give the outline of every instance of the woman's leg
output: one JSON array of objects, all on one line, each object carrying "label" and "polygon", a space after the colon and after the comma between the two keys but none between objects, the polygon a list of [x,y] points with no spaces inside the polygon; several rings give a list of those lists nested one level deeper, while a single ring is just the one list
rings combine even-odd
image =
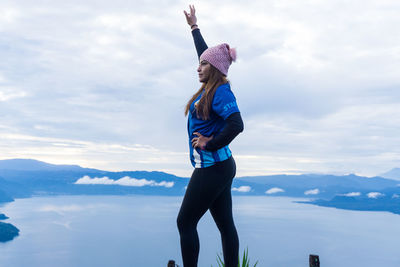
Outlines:
[{"label": "woman's leg", "polygon": [[238,265],[239,241],[237,232],[234,224],[232,212],[232,207],[231,186],[233,178],[232,178],[220,195],[219,195],[210,208],[210,211],[219,230],[221,235],[222,245],[223,249],[224,261],[226,267],[237,267]]},{"label": "woman's leg", "polygon": [[196,267],[197,265],[199,250],[200,245],[196,228],[199,220],[212,205],[218,197],[229,185],[229,189],[235,172],[232,168],[232,159],[230,159],[206,168],[196,168],[193,173],[187,188],[177,220],[181,243],[181,248],[184,267]]},{"label": "woman's leg", "polygon": [[181,251],[184,267],[195,267],[197,266],[199,250],[200,245],[197,230],[197,224],[200,219],[208,209],[207,204],[201,201],[203,192],[202,191],[202,179],[204,175],[204,171],[201,169],[195,169],[188,184],[184,198],[181,205],[177,220],[178,229],[180,234]]},{"label": "woman's leg", "polygon": [[239,241],[237,232],[234,223],[232,213],[231,185],[229,185],[214,202],[210,209],[210,211],[219,230],[221,235],[222,245],[223,250],[224,262],[226,267],[237,267],[238,265]]}]

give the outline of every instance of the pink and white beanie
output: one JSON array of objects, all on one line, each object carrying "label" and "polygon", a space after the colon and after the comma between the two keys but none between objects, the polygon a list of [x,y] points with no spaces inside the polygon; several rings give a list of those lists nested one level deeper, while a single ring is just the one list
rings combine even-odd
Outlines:
[{"label": "pink and white beanie", "polygon": [[205,60],[208,62],[220,71],[226,76],[227,76],[228,70],[232,62],[236,61],[236,49],[234,48],[230,48],[228,44],[224,43],[213,47],[210,47],[203,52],[200,57],[200,61]]}]

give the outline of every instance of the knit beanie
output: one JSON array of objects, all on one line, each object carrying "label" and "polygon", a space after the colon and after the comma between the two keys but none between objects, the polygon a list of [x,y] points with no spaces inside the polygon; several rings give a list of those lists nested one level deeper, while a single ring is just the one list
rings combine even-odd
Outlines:
[{"label": "knit beanie", "polygon": [[200,55],[200,61],[205,60],[208,62],[220,71],[226,76],[227,76],[228,70],[232,62],[236,60],[236,49],[232,48],[230,48],[228,44],[224,43],[207,49]]}]

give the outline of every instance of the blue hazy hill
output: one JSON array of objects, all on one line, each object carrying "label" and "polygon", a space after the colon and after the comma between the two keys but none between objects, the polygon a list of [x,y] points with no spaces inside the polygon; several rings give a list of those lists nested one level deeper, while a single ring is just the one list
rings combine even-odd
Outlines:
[{"label": "blue hazy hill", "polygon": [[[158,171],[132,171],[112,172],[88,168],[83,168],[77,165],[56,165],[29,159],[15,159],[11,160],[0,160],[0,202],[10,201],[14,198],[21,198],[36,195],[49,195],[70,194],[79,195],[86,194],[90,195],[97,194],[121,195],[134,194],[157,195],[183,195],[189,179]],[[233,184],[233,194],[240,195],[258,195],[281,196],[309,198],[324,201],[331,201],[332,205],[344,206],[337,201],[337,196],[354,192],[359,192],[361,196],[372,192],[380,192],[385,196],[400,194],[400,181],[379,177],[368,178],[352,174],[343,176],[311,174],[303,174],[301,175],[278,175],[243,177],[235,178]],[[85,176],[93,184],[76,184],[77,181]],[[367,199],[360,199],[360,202],[371,202]],[[167,183],[173,186],[163,186]],[[125,179],[124,183],[120,181]],[[312,204],[321,204],[316,202]]]},{"label": "blue hazy hill", "polygon": [[392,195],[386,195],[386,194],[380,197],[354,196],[336,196],[330,200],[322,200],[320,199],[308,202],[301,202],[304,203],[314,204],[319,206],[330,207],[353,210],[368,211],[386,211],[391,212],[396,214],[400,214],[400,196],[396,194]]},{"label": "blue hazy hill", "polygon": [[0,160],[0,169],[3,170],[8,170],[31,171],[60,171],[64,170],[73,171],[85,170],[87,171],[94,170],[96,169],[84,168],[83,168],[77,165],[61,165],[51,164],[36,160],[32,159],[9,159],[5,160]]},{"label": "blue hazy hill", "polygon": [[13,200],[13,198],[11,197],[2,190],[0,190],[0,203],[3,202],[12,202]]},{"label": "blue hazy hill", "polygon": [[383,177],[396,180],[400,180],[400,168],[394,168],[389,171],[382,174],[380,175]]},{"label": "blue hazy hill", "polygon": [[3,202],[9,202],[13,201],[13,198],[7,193],[5,192],[9,192],[10,187],[8,186],[13,182],[6,181],[4,178],[0,177],[0,203]]},{"label": "blue hazy hill", "polygon": [[340,176],[331,175],[309,174],[304,174],[300,175],[275,175],[267,176],[245,177],[238,178],[239,180],[248,182],[260,186],[256,187],[262,192],[257,192],[264,194],[267,189],[275,187],[285,190],[284,192],[276,193],[282,196],[306,197],[305,192],[309,190],[314,190],[318,189],[319,194],[309,194],[308,196],[323,198],[331,198],[338,194],[343,194],[351,192],[384,190],[388,188],[396,188],[399,182],[397,181],[380,177],[373,177],[371,178],[359,176],[352,174]]},{"label": "blue hazy hill", "polygon": [[[15,159],[11,160],[0,160],[0,195],[0,199],[6,199],[24,197],[40,194],[140,194],[167,195],[183,195],[189,179],[158,171],[133,171],[111,172],[88,168],[83,168],[77,165],[56,165],[29,159]],[[329,199],[339,194],[345,194],[351,192],[365,192],[385,190],[391,187],[393,191],[397,191],[399,182],[394,180],[378,177],[368,178],[352,174],[342,176],[310,174],[302,175],[279,175],[244,177],[234,179],[233,188],[247,187],[251,190],[234,191],[234,194],[249,195],[266,195],[266,191],[273,188],[281,189],[269,195]],[[75,184],[76,181],[85,176],[92,178],[90,179],[107,177],[114,181],[126,177],[159,183],[164,182],[173,182],[173,187],[155,186],[128,186],[100,184]]]},{"label": "blue hazy hill", "polygon": [[[76,165],[56,165],[29,159],[16,159],[14,160],[0,160],[0,202],[12,201],[12,197],[17,198],[29,197],[33,195],[81,194],[111,194],[115,195],[134,194],[169,195],[183,195],[188,179],[169,174],[162,172],[134,171],[112,172],[88,168],[83,168]],[[116,180],[126,177],[137,179],[144,179],[155,183],[168,182],[174,182],[173,187],[169,188],[161,186],[131,186],[92,184],[75,184],[76,181],[85,176],[92,178],[96,178],[108,177],[109,179]]]}]

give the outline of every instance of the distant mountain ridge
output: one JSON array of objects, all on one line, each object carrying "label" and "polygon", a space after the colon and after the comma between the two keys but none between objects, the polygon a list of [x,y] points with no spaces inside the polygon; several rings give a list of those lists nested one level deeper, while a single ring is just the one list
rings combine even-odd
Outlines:
[{"label": "distant mountain ridge", "polygon": [[[83,168],[77,165],[57,165],[29,159],[15,159],[11,160],[0,160],[0,202],[6,202],[11,201],[15,198],[29,197],[37,195],[58,195],[62,194],[83,195],[103,194],[112,195],[142,194],[147,195],[171,195],[180,196],[184,194],[189,181],[188,177],[178,177],[172,174],[155,171],[131,171],[113,172],[87,168]],[[248,196],[281,196],[324,200],[324,205],[328,205],[338,203],[337,198],[331,204],[327,203],[337,196],[351,196],[356,198],[357,205],[364,203],[363,199],[368,199],[375,195],[381,195],[387,197],[386,202],[399,200],[390,198],[400,195],[400,181],[379,177],[368,178],[352,174],[343,176],[311,174],[303,174],[301,175],[278,175],[243,177],[238,177],[234,179],[232,187],[232,194]],[[377,198],[374,203],[382,200],[384,198]],[[391,206],[386,204],[385,210]],[[379,204],[374,209],[379,209]],[[321,205],[322,201],[317,203]]]},{"label": "distant mountain ridge", "polygon": [[[2,203],[14,201],[15,198],[24,198],[41,195],[127,195],[132,194],[174,196],[180,196],[184,195],[189,179],[158,171],[131,171],[113,172],[81,167],[77,165],[57,165],[31,159],[9,159],[0,161],[0,208]],[[355,210],[384,211],[400,214],[400,181],[379,177],[370,178],[358,176],[353,174],[340,176],[330,175],[305,174],[301,175],[279,175],[244,177],[235,178],[232,185],[232,194],[247,196],[281,196],[303,198],[310,199],[306,203],[321,206]],[[19,229],[11,224],[0,222],[0,242],[5,242],[11,240],[19,235]],[[7,217],[2,214],[2,219]],[[396,172],[392,171],[391,175]]]},{"label": "distant mountain ridge", "polygon": [[391,196],[384,196],[374,198],[368,197],[356,197],[340,196],[336,196],[330,200],[323,200],[319,199],[308,202],[304,202],[298,201],[301,203],[312,204],[320,206],[329,207],[352,210],[371,211],[386,211],[391,212],[396,214],[400,214],[400,196],[395,194]]},{"label": "distant mountain ridge", "polygon": [[380,175],[382,177],[388,178],[391,179],[400,180],[400,168],[393,168],[393,169]]},{"label": "distant mountain ridge", "polygon": [[96,169],[84,168],[77,165],[60,165],[52,164],[32,159],[8,159],[4,160],[0,160],[0,170],[6,170],[29,171],[69,171],[90,170],[94,170]]}]

